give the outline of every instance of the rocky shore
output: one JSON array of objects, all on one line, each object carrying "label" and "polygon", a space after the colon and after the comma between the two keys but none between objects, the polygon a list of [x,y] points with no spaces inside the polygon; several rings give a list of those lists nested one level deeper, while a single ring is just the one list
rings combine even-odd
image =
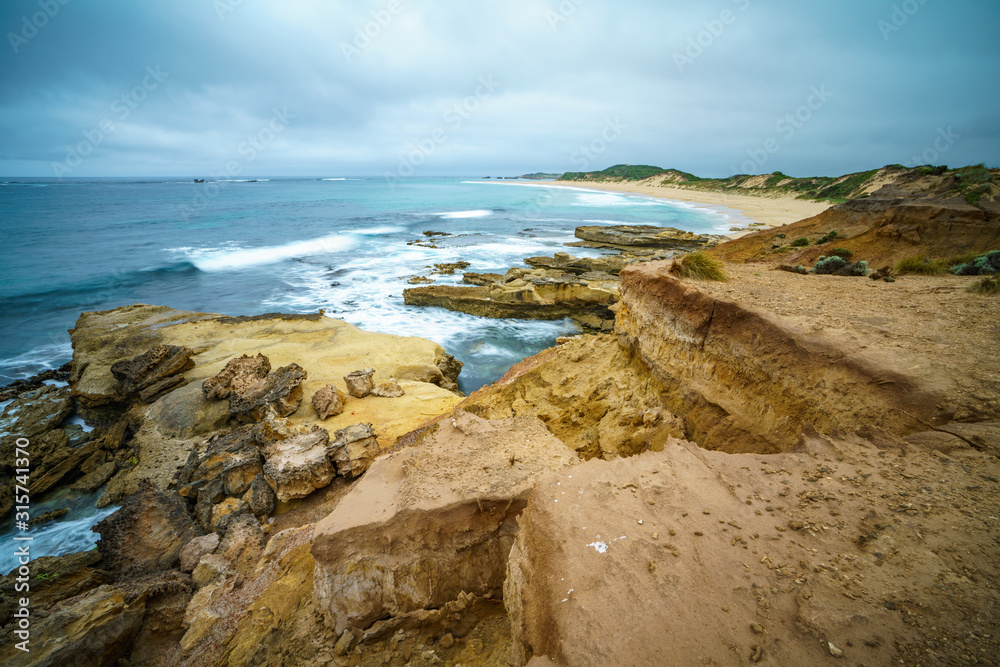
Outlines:
[{"label": "rocky shore", "polygon": [[[101,538],[96,550],[31,561],[31,654],[16,651],[17,571],[0,579],[0,658],[7,665],[325,665],[862,664],[991,664],[1000,652],[1000,563],[995,546],[1000,536],[1000,363],[995,354],[1000,305],[996,297],[968,292],[971,277],[900,276],[896,282],[772,271],[773,264],[729,264],[727,283],[680,279],[673,270],[674,247],[652,245],[660,233],[641,229],[608,241],[601,232],[583,232],[587,242],[628,247],[625,253],[586,260],[563,252],[499,274],[464,274],[467,286],[407,290],[444,305],[526,317],[563,307],[601,333],[577,336],[515,365],[498,381],[465,398],[456,392],[460,364],[432,341],[366,332],[320,314],[236,318],[143,305],[83,314],[71,334],[75,354],[63,387],[35,382],[15,389],[0,418],[4,441],[28,436],[43,452],[31,486],[105,488],[100,502],[121,507],[95,527]],[[0,473],[9,511],[14,467],[6,459]],[[76,412],[94,429],[88,433],[66,422]],[[742,240],[713,249],[718,255],[743,251]]]}]

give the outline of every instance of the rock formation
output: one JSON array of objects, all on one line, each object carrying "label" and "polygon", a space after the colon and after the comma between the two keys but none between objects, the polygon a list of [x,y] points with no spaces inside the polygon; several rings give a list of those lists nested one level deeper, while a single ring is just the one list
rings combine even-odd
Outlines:
[{"label": "rock formation", "polygon": [[332,416],[337,416],[343,413],[346,400],[346,396],[343,391],[335,387],[331,384],[327,384],[313,395],[311,402],[320,419],[324,420]]},{"label": "rock formation", "polygon": [[316,560],[316,591],[328,625],[340,636],[345,629],[365,630],[380,619],[441,606],[463,593],[500,595],[506,559],[515,530],[514,517],[520,513],[527,495],[540,475],[572,465],[578,459],[535,418],[488,422],[461,411],[446,419],[416,447],[403,448],[377,460],[336,509],[316,526],[311,553]]},{"label": "rock formation", "polygon": [[666,249],[684,252],[691,251],[713,246],[724,240],[725,236],[701,234],[701,235],[672,228],[647,225],[616,225],[612,226],[582,226],[576,228],[575,235],[584,242],[575,245],[584,245],[592,247],[605,247],[629,250],[638,248],[645,249]]}]

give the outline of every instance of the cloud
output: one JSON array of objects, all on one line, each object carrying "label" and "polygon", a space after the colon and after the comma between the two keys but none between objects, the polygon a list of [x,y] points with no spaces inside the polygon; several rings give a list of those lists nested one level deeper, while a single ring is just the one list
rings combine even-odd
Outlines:
[{"label": "cloud", "polygon": [[[258,175],[377,174],[394,169],[437,130],[446,134],[416,169],[422,175],[505,173],[576,169],[579,148],[593,142],[607,122],[618,119],[628,128],[600,154],[596,169],[617,162],[647,162],[721,176],[741,166],[771,138],[781,141],[756,170],[804,174],[831,174],[906,161],[923,150],[943,126],[962,135],[946,156],[952,164],[995,162],[1000,146],[999,93],[987,83],[1000,68],[1000,50],[992,33],[1000,18],[1000,6],[987,1],[947,5],[930,1],[809,3],[721,0],[715,3],[633,2],[626,5],[597,0],[510,0],[504,4],[391,0],[362,2],[189,0],[161,3],[12,0],[0,11],[0,25],[6,37],[0,60],[5,75],[0,87],[0,173],[45,176],[107,118],[115,125],[69,175],[202,175],[240,157],[239,146],[265,128],[275,109],[289,108],[295,119],[246,166]],[[782,119],[802,108],[817,85],[834,92],[791,137],[778,129]],[[500,84],[457,124],[449,112],[473,97],[484,76]],[[149,66],[170,74],[138,102],[128,96],[142,85]],[[59,7],[34,33],[26,27],[43,7]],[[122,118],[121,101],[134,102]]]}]

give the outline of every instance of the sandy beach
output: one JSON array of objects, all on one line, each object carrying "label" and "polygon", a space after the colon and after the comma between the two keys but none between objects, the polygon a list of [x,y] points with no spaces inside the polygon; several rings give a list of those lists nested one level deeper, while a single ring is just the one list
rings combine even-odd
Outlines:
[{"label": "sandy beach", "polygon": [[[772,197],[732,194],[654,185],[647,180],[629,183],[577,181],[547,182],[546,185],[558,187],[578,187],[646,195],[663,198],[723,207],[737,211],[746,217],[769,227],[777,227],[819,214],[831,206],[829,203],[804,200],[791,197]],[[736,237],[742,234],[738,232],[730,236]]]}]

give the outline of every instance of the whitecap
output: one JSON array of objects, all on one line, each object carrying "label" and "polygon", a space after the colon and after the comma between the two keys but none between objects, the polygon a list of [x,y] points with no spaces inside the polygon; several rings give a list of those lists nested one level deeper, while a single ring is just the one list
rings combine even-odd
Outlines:
[{"label": "whitecap", "polygon": [[192,253],[189,260],[199,269],[205,271],[217,271],[237,269],[253,266],[278,262],[296,257],[338,252],[349,250],[357,245],[357,241],[346,234],[325,237],[294,242],[285,245],[234,250],[222,252]]},{"label": "whitecap", "polygon": [[433,214],[443,219],[462,219],[488,217],[493,214],[493,210],[480,209],[474,210],[458,211],[437,213]]}]

